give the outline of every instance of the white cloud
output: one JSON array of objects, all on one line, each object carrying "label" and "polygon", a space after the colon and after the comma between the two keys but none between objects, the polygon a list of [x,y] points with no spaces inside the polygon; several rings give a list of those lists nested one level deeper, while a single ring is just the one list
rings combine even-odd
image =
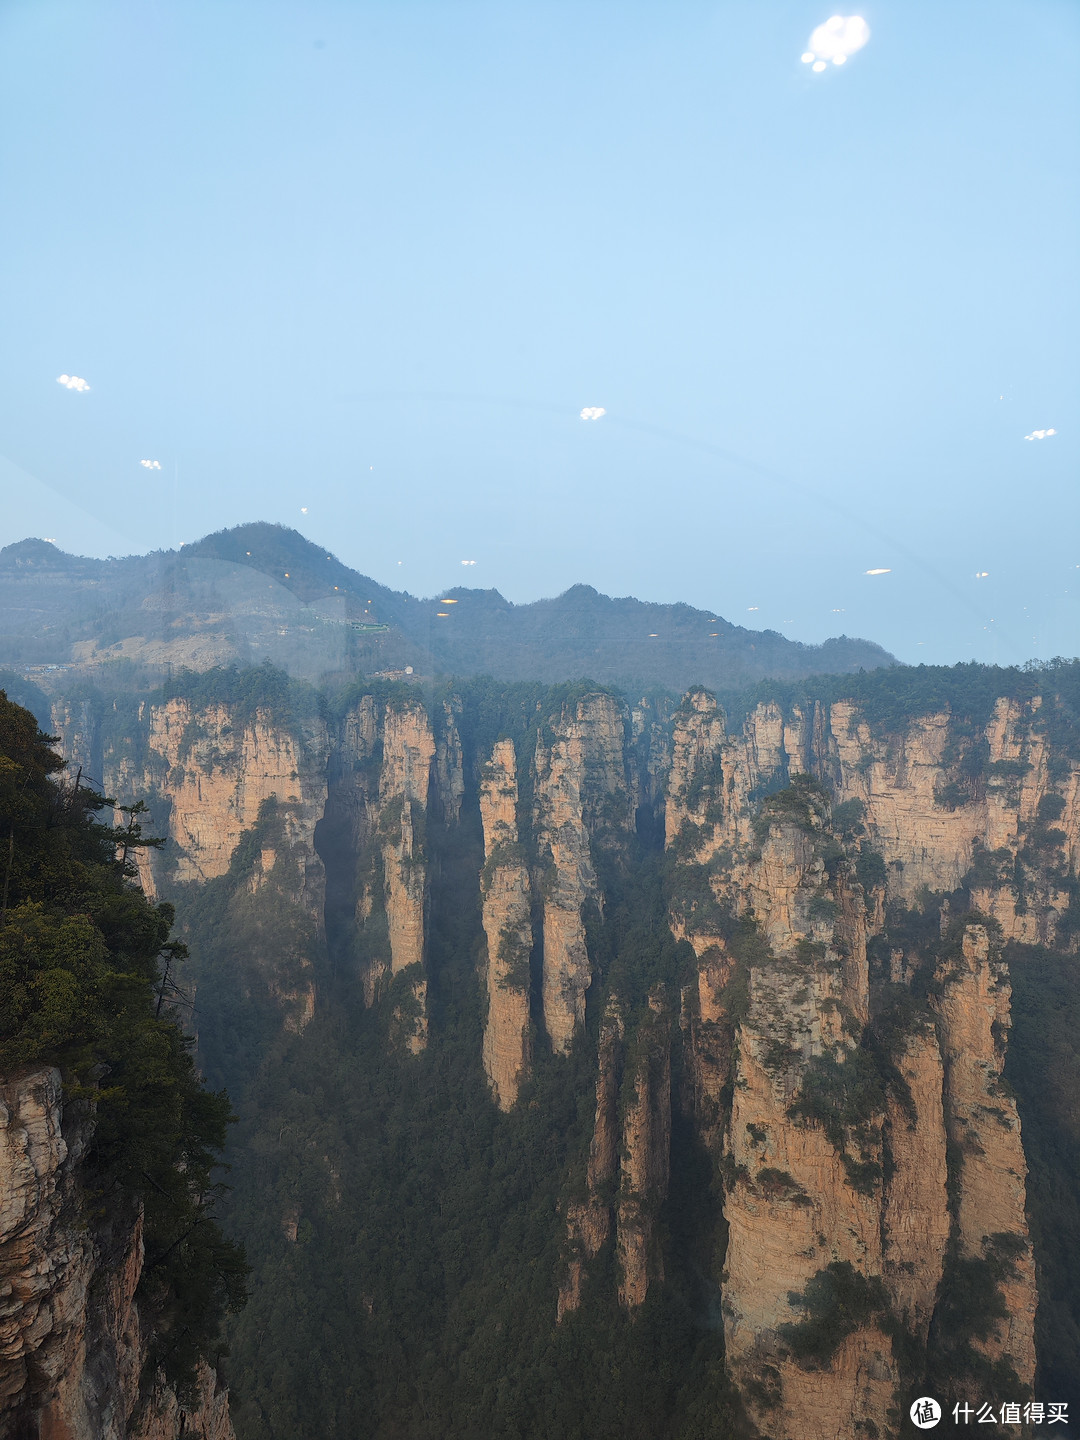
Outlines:
[{"label": "white cloud", "polygon": [[606,414],[606,409],[603,407],[584,407],[580,413],[581,420],[597,420]]},{"label": "white cloud", "polygon": [[308,507],[301,507],[300,513],[306,515],[308,512]]},{"label": "white cloud", "polygon": [[1051,429],[1035,430],[1030,434],[1023,437],[1026,441],[1041,440],[1057,434],[1056,429],[1050,428]]},{"label": "white cloud", "polygon": [[71,390],[82,392],[88,391],[91,387],[85,379],[73,375],[61,374],[57,379],[57,383],[62,385]]},{"label": "white cloud", "polygon": [[144,469],[161,471],[162,467],[158,460],[142,459],[139,463]]},{"label": "white cloud", "polygon": [[464,566],[474,566],[477,562],[474,560],[463,560],[459,563]]},{"label": "white cloud", "polygon": [[867,575],[878,575],[891,573],[891,569],[887,568],[873,568],[868,570],[864,573]]},{"label": "white cloud", "polygon": [[836,65],[841,65],[868,42],[871,33],[867,22],[860,16],[843,16],[835,15],[811,32],[807,50],[801,55],[802,63],[810,64],[814,72],[820,73],[826,69],[829,61]]},{"label": "white cloud", "polygon": [[975,578],[988,578],[989,572],[976,572]]}]

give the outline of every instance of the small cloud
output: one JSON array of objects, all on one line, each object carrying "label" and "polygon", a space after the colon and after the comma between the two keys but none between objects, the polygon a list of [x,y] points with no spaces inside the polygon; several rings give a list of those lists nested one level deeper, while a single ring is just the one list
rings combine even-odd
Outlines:
[{"label": "small cloud", "polygon": [[867,575],[879,575],[891,573],[891,569],[887,568],[873,568],[868,570],[864,573]]},{"label": "small cloud", "polygon": [[1055,429],[1051,428],[1049,429],[1035,430],[1030,434],[1023,437],[1026,441],[1041,440],[1052,436],[1057,433]]},{"label": "small cloud", "polygon": [[989,572],[976,572],[975,578],[988,578]]},{"label": "small cloud", "polygon": [[603,407],[584,407],[580,413],[581,420],[598,420],[606,414],[606,409]]},{"label": "small cloud", "polygon": [[800,56],[802,63],[809,64],[815,73],[822,73],[830,60],[836,66],[843,65],[849,57],[865,46],[870,37],[870,29],[866,21],[860,16],[845,16],[834,15],[813,31],[808,42],[808,49]]},{"label": "small cloud", "polygon": [[300,512],[301,514],[306,515],[308,512],[308,507],[301,507]]},{"label": "small cloud", "polygon": [[461,560],[460,563],[463,566],[474,566],[477,562],[473,559],[468,559],[466,560]]},{"label": "small cloud", "polygon": [[756,606],[747,607],[748,611],[753,612],[751,611],[756,611],[760,608]]},{"label": "small cloud", "polygon": [[82,392],[89,391],[91,387],[85,379],[73,375],[61,374],[57,379],[57,383],[62,385],[71,390]]},{"label": "small cloud", "polygon": [[141,467],[150,470],[155,470],[160,471],[162,467],[159,461],[155,460],[143,459],[139,462]]}]

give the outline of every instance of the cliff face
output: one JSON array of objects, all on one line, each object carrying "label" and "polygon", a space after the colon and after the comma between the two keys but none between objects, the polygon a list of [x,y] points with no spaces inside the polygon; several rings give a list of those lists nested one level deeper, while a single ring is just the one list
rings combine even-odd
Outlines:
[{"label": "cliff face", "polygon": [[593,979],[585,939],[584,910],[587,903],[603,904],[591,855],[591,838],[603,831],[626,832],[632,823],[626,773],[624,722],[621,708],[612,696],[599,694],[584,697],[569,714],[566,710],[552,723],[550,734],[538,737],[535,760],[535,829],[542,873],[543,921],[543,1017],[550,1042],[556,1053],[566,1053],[584,1020],[586,993]]},{"label": "cliff face", "polygon": [[1015,1100],[1001,1082],[1010,1013],[1008,972],[993,953],[990,938],[982,924],[964,927],[958,952],[946,958],[941,968],[942,991],[938,1004],[943,1040],[947,1132],[960,1156],[956,1226],[958,1248],[963,1259],[1004,1262],[1002,1289],[1006,1314],[990,1336],[976,1342],[992,1361],[1008,1356],[1024,1383],[1031,1383],[1035,1369],[1034,1324],[1037,1294],[1025,1212],[1025,1182],[1027,1173]]},{"label": "cliff face", "polygon": [[671,1134],[671,1026],[661,992],[651,995],[646,1015],[638,1018],[629,1035],[617,997],[609,1001],[599,1034],[595,1116],[585,1175],[584,1194],[573,1197],[567,1205],[566,1260],[558,1297],[557,1319],[579,1307],[587,1267],[614,1233],[620,1304],[630,1311],[642,1305],[653,1281],[663,1281],[663,1263],[655,1235],[658,1213],[668,1193]]},{"label": "cliff face", "polygon": [[[759,1428],[767,1435],[848,1435],[868,1426],[892,1435],[904,1379],[881,1319],[890,1312],[922,1344],[948,1285],[948,1264],[975,1261],[996,1279],[1003,1316],[989,1337],[972,1340],[991,1360],[1007,1360],[1021,1385],[1033,1383],[1036,1291],[1025,1217],[1025,1167],[1015,1103],[1000,1082],[1009,1018],[1009,982],[983,925],[958,921],[963,933],[929,982],[939,998],[908,1017],[899,1036],[888,1028],[896,990],[926,971],[927,957],[886,925],[886,902],[909,906],[924,886],[954,892],[966,879],[970,904],[991,914],[1018,940],[1051,936],[1068,903],[1067,863],[1038,866],[1038,848],[1073,854],[1075,766],[1051,782],[1045,740],[1030,723],[1039,709],[1000,701],[981,736],[941,715],[921,718],[888,740],[875,738],[849,705],[785,718],[776,706],[760,706],[731,737],[712,698],[698,691],[676,715],[666,820],[667,845],[677,865],[672,927],[694,950],[698,981],[683,998],[694,1098],[706,1139],[722,1154],[728,1241],[723,1297],[728,1363]],[[743,947],[741,987],[732,985],[731,917],[752,923],[756,946]],[[728,1032],[734,1039],[730,1117],[723,1116]],[[826,792],[813,776],[829,782],[837,809],[848,802],[844,825],[833,827]],[[812,1324],[837,1325],[834,1342],[814,1349]],[[840,1326],[838,1306],[845,1286],[849,1305],[862,1319]],[[983,881],[986,853],[994,853],[999,889]],[[872,985],[867,941],[874,941],[881,967]],[[795,776],[796,784],[768,799],[754,799]],[[1030,865],[1027,903],[1014,881]],[[957,1195],[955,1221],[949,1222],[949,1179]],[[981,764],[977,774],[963,759],[974,746]],[[1048,814],[1062,829],[1046,839]],[[959,1158],[950,1177],[947,1142]]]},{"label": "cliff face", "polygon": [[485,864],[482,880],[482,914],[486,945],[485,985],[488,1009],[484,1029],[483,1056],[485,1071],[497,1102],[504,1111],[515,1103],[520,1082],[527,1070],[530,1056],[529,1006],[530,977],[529,968],[533,944],[530,878],[518,832],[516,764],[513,741],[505,738],[496,743],[481,778],[480,803],[484,837]]},{"label": "cliff face", "polygon": [[314,827],[322,813],[327,742],[325,728],[316,721],[299,734],[264,711],[242,720],[231,706],[221,704],[196,707],[181,698],[146,707],[146,756],[138,772],[122,754],[105,754],[105,783],[119,793],[162,791],[168,798],[168,835],[176,861],[176,881],[205,881],[224,874],[242,834],[253,827],[266,800],[275,799],[285,819],[285,834],[300,860],[300,899],[312,913],[320,913],[324,895],[323,872],[313,843]]},{"label": "cliff face", "polygon": [[663,1280],[663,1261],[654,1237],[659,1208],[667,1197],[670,1168],[671,1122],[671,1055],[670,1026],[662,993],[651,995],[648,1015],[639,1023],[625,1068],[620,1181],[617,1202],[617,1251],[619,1275],[619,1299],[627,1309],[643,1304],[651,1282]]},{"label": "cliff face", "polygon": [[176,1440],[185,1435],[205,1440],[233,1440],[227,1397],[206,1365],[199,1370],[196,1401],[183,1404],[160,1376],[144,1375],[150,1337],[136,1294],[144,1261],[141,1216],[137,1210],[96,1219],[80,1175],[89,1121],[65,1117],[58,1070],[50,1068],[20,1072],[0,1084],[0,1435],[55,1437],[61,1440]]},{"label": "cliff face", "polygon": [[[339,718],[284,724],[263,710],[242,725],[227,705],[146,707],[143,768],[114,766],[114,793],[131,801],[144,780],[167,814],[181,879],[222,879],[263,829],[243,881],[252,908],[287,903],[333,933],[339,982],[390,1008],[402,1048],[418,1054],[437,1032],[436,981],[440,865],[483,839],[469,887],[468,967],[481,981],[483,1069],[494,1104],[523,1124],[522,1084],[585,1064],[593,1130],[567,1162],[560,1212],[566,1245],[550,1298],[559,1319],[587,1305],[592,1262],[613,1257],[611,1301],[634,1313],[663,1281],[672,1241],[658,1222],[672,1175],[672,1111],[691,1124],[723,1199],[723,1232],[707,1280],[719,1295],[728,1374],[763,1437],[895,1436],[908,1387],[926,1368],[964,1276],[976,1275],[1000,1312],[990,1331],[960,1338],[1029,1387],[1035,1371],[1036,1277],[1025,1212],[1027,1171],[1016,1105],[1002,1079],[1010,1022],[1010,985],[1001,940],[1069,945],[1080,850],[1080,764],[1053,741],[1040,700],[999,699],[982,723],[938,709],[886,725],[847,700],[758,705],[735,727],[700,689],[675,708],[594,693],[538,701],[507,739],[463,697],[355,694]],[[299,960],[270,986],[292,1029],[301,1030],[324,996]],[[107,747],[89,714],[70,706],[63,717],[75,745]],[[655,888],[656,913],[630,903]]]},{"label": "cliff face", "polygon": [[558,1296],[557,1319],[579,1308],[587,1264],[596,1257],[610,1236],[612,1228],[612,1209],[619,1163],[619,1122],[618,1109],[624,1024],[616,1001],[608,1005],[599,1033],[595,1112],[585,1177],[585,1193],[570,1200],[567,1206],[567,1258]]}]

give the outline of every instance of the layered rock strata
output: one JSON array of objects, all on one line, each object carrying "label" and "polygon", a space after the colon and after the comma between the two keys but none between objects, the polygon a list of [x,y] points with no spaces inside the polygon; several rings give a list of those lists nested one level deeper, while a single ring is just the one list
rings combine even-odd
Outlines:
[{"label": "layered rock strata", "polygon": [[58,1070],[48,1068],[22,1071],[0,1082],[0,1435],[56,1437],[66,1440],[179,1440],[180,1436],[211,1440],[233,1440],[227,1396],[208,1367],[199,1369],[196,1400],[182,1403],[160,1375],[147,1379],[143,1374],[150,1340],[136,1297],[143,1264],[142,1223],[138,1210],[88,1222],[79,1166],[86,1147],[88,1121],[66,1121]]}]

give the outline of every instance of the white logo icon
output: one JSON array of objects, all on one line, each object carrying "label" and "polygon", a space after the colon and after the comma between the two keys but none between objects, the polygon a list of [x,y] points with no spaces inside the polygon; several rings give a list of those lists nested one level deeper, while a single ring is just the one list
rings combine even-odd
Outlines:
[{"label": "white logo icon", "polygon": [[941,1407],[937,1401],[930,1397],[922,1397],[913,1402],[910,1408],[910,1417],[914,1425],[921,1429],[932,1428],[938,1424],[942,1415]]}]

